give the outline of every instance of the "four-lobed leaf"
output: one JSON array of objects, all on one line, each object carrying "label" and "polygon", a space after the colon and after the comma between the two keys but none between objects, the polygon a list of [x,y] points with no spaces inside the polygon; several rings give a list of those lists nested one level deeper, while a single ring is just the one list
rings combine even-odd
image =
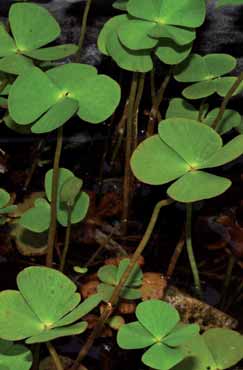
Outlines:
[{"label": "four-lobed leaf", "polygon": [[198,335],[199,331],[199,327],[197,324],[187,325],[178,325],[180,318],[176,309],[171,305],[162,301],[152,299],[139,304],[136,309],[136,316],[138,321],[123,325],[120,329],[117,336],[117,341],[119,346],[124,349],[139,349],[149,347],[143,355],[142,358],[142,362],[153,369],[164,370],[170,369],[185,358],[185,354],[182,345],[190,339]]},{"label": "four-lobed leaf", "polygon": [[[180,98],[174,98],[170,100],[170,102],[166,114],[166,118],[174,118],[178,117],[183,118],[187,118],[195,120],[199,120],[199,111],[191,104],[185,100]],[[225,134],[233,128],[238,128],[241,123],[241,116],[237,111],[229,109],[225,109],[223,116],[218,124],[217,123],[216,131],[221,135]],[[206,106],[200,117],[200,121],[210,126],[211,126],[214,120],[217,116],[220,108],[215,108],[209,112]]]},{"label": "four-lobed leaf", "polygon": [[53,47],[41,48],[44,46],[55,40],[61,33],[60,27],[54,18],[45,8],[33,3],[18,3],[11,6],[9,13],[9,23],[12,34],[12,36],[9,35],[3,25],[0,25],[0,37],[1,41],[0,50],[0,57],[3,57],[0,61],[0,70],[17,75],[24,72],[34,64],[30,58],[40,60],[55,60],[62,59],[77,52],[77,46],[70,44],[54,46]]},{"label": "four-lobed leaf", "polygon": [[104,26],[99,36],[98,43],[99,49],[105,54],[111,56],[116,63],[122,68],[130,71],[139,72],[148,72],[153,68],[152,55],[155,54],[164,64],[174,65],[183,61],[189,54],[192,47],[192,43],[196,36],[194,27],[198,27],[203,23],[205,16],[205,4],[204,0],[184,0],[179,2],[174,0],[164,0],[142,3],[136,0],[115,2],[114,6],[122,10],[127,10],[127,14],[117,16],[110,19]]},{"label": "four-lobed leaf", "polygon": [[[213,94],[216,93],[221,96],[225,96],[237,78],[229,76],[224,77],[224,75],[228,73],[234,69],[236,65],[236,59],[230,55],[217,53],[204,56],[192,53],[189,57],[177,66],[174,71],[174,76],[177,81],[182,82],[193,82],[193,85],[185,88],[182,93],[187,99],[197,99],[204,98]],[[243,84],[240,84],[234,95],[239,93],[243,89]]]},{"label": "four-lobed leaf", "polygon": [[187,203],[211,198],[223,193],[230,187],[231,181],[225,178],[213,175],[207,172],[201,171],[203,169],[217,167],[229,162],[240,156],[243,152],[243,135],[239,135],[224,146],[221,137],[210,127],[195,120],[188,118],[169,118],[159,123],[159,133],[145,140],[137,147],[132,156],[131,161],[131,167],[134,174],[140,181],[153,185],[161,185],[177,179],[167,190],[168,195],[172,198],[178,201]]},{"label": "four-lobed leaf", "polygon": [[[71,223],[74,224],[82,221],[86,216],[89,206],[89,197],[87,193],[82,190],[82,180],[77,178],[72,172],[64,168],[60,168],[59,173],[57,197],[57,221],[63,226],[67,226],[68,222],[69,212],[71,212]],[[52,169],[47,172],[45,179],[45,190],[47,199],[37,199],[35,202],[34,207],[26,211],[21,217],[19,221],[20,224],[27,229],[37,233],[43,232],[49,229],[51,218],[51,207],[49,202],[51,202],[51,195],[53,171]]]},{"label": "four-lobed leaf", "polygon": [[[114,289],[114,287],[118,285],[121,278],[123,274],[127,268],[130,262],[130,259],[123,259],[119,264],[119,266],[109,265],[101,267],[98,271],[98,276],[101,282],[98,287],[98,291],[102,297],[104,301],[109,301]],[[124,287],[122,288],[120,293],[120,297],[127,299],[137,299],[141,297],[141,293],[139,289],[142,283],[142,278],[143,274],[139,266],[137,264],[133,269],[125,283]]]},{"label": "four-lobed leaf", "polygon": [[239,332],[224,328],[216,328],[208,330],[202,335],[190,340],[185,344],[184,349],[187,356],[181,363],[173,368],[173,370],[182,370],[186,369],[195,370],[207,369],[216,370],[222,370],[230,368],[243,359],[243,337]]},{"label": "four-lobed leaf", "polygon": [[107,76],[103,75],[98,75],[94,67],[83,64],[70,63],[53,68],[45,72],[36,67],[32,67],[28,72],[21,74],[12,85],[9,95],[9,111],[12,118],[17,124],[24,125],[32,124],[31,131],[35,133],[43,133],[52,131],[61,126],[76,113],[82,119],[91,123],[100,123],[110,116],[116,108],[120,100],[120,87],[114,80]]},{"label": "four-lobed leaf", "polygon": [[63,336],[82,333],[87,327],[87,323],[83,321],[76,323],[80,319],[99,304],[101,299],[99,295],[93,295],[90,299],[80,303],[80,295],[76,291],[76,287],[74,283],[62,273],[51,268],[34,266],[26,268],[18,274],[17,281],[18,291],[14,290],[5,290],[0,293],[0,337],[5,340],[20,340],[25,339],[27,343],[38,343],[48,341]]}]

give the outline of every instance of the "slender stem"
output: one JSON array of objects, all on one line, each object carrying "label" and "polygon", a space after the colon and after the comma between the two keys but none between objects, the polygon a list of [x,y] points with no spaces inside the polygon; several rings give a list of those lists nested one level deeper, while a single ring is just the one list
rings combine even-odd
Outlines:
[{"label": "slender stem", "polygon": [[117,303],[121,289],[122,289],[131,272],[142,253],[146,246],[150,238],[154,228],[159,215],[160,209],[173,203],[173,200],[169,199],[165,199],[158,202],[155,206],[150,220],[144,235],[136,250],[133,255],[127,268],[121,278],[118,285],[114,289],[111,299],[102,313],[95,327],[88,338],[86,342],[79,353],[77,358],[74,364],[70,370],[78,370],[78,367],[88,353],[93,344],[95,339],[99,336],[100,332],[101,332],[105,322],[109,317],[112,313],[114,308]]},{"label": "slender stem", "polygon": [[64,247],[61,259],[60,270],[61,271],[63,272],[64,270],[67,255],[70,243],[71,229],[72,224],[71,221],[72,211],[72,207],[69,207],[68,210],[68,216],[66,232],[65,237]]},{"label": "slender stem", "polygon": [[155,80],[155,72],[154,68],[153,68],[150,73],[150,84],[151,94],[152,106],[154,105],[156,96]]},{"label": "slender stem", "polygon": [[202,297],[202,293],[200,279],[198,270],[193,250],[192,243],[192,203],[187,203],[186,208],[186,240],[187,252],[192,272],[194,281],[195,289],[197,294],[201,299]]},{"label": "slender stem", "polygon": [[147,131],[147,136],[149,136],[153,135],[155,127],[155,123],[157,119],[159,122],[162,118],[161,115],[159,111],[159,107],[163,100],[166,89],[170,81],[172,74],[172,69],[171,67],[168,73],[163,81],[156,97],[154,97],[154,101],[150,112]]},{"label": "slender stem", "polygon": [[113,142],[114,149],[111,157],[111,165],[112,167],[114,163],[121,145],[123,139],[128,113],[129,100],[128,98],[125,104],[122,116],[117,126],[115,137],[115,139]]},{"label": "slender stem", "polygon": [[135,71],[133,74],[130,92],[128,110],[127,128],[126,133],[126,139],[125,162],[124,180],[123,185],[123,206],[122,221],[124,224],[124,234],[126,234],[126,230],[128,218],[131,192],[130,191],[131,177],[130,160],[132,152],[132,137],[133,127],[134,111],[134,107],[136,96],[137,89],[138,85],[138,75]]},{"label": "slender stem", "polygon": [[185,242],[185,233],[183,229],[183,232],[177,244],[173,254],[170,261],[167,271],[166,276],[167,279],[169,279],[171,278],[173,274],[178,260],[180,256],[184,246]]},{"label": "slender stem", "polygon": [[241,72],[234,83],[231,87],[226,95],[223,100],[219,110],[218,114],[214,120],[211,126],[212,128],[216,130],[218,125],[221,120],[223,116],[228,103],[231,98],[241,83],[243,79],[243,72]]},{"label": "slender stem", "polygon": [[221,302],[220,306],[222,310],[225,306],[228,290],[232,276],[232,272],[235,265],[236,259],[234,255],[229,255],[228,265],[227,268],[223,285]]},{"label": "slender stem", "polygon": [[32,345],[32,350],[33,358],[31,370],[39,370],[40,353],[40,348],[41,344],[39,343],[37,343]]},{"label": "slender stem", "polygon": [[79,61],[80,52],[83,46],[83,44],[85,36],[87,25],[88,16],[91,6],[92,0],[87,0],[84,11],[82,19],[82,21],[79,40],[78,47],[78,49],[75,55],[75,58],[74,58],[76,62]]},{"label": "slender stem", "polygon": [[53,254],[55,242],[56,232],[56,224],[57,202],[57,191],[58,183],[59,165],[61,154],[62,147],[63,131],[62,127],[60,127],[57,131],[57,138],[55,154],[54,158],[53,173],[52,183],[51,200],[51,221],[48,236],[48,247],[46,259],[46,266],[48,267],[52,267],[53,258]]},{"label": "slender stem", "polygon": [[59,357],[54,347],[51,343],[52,342],[47,342],[46,344],[49,352],[52,358],[56,368],[56,370],[64,370],[63,366]]},{"label": "slender stem", "polygon": [[2,92],[8,84],[9,81],[8,78],[6,78],[2,80],[0,84],[0,93],[2,93]]},{"label": "slender stem", "polygon": [[139,109],[141,101],[143,95],[145,79],[145,73],[142,73],[140,76],[138,84],[137,93],[134,106],[134,114],[135,116],[133,120],[133,140],[132,144],[133,150],[136,149],[137,145],[138,135],[138,117]]}]

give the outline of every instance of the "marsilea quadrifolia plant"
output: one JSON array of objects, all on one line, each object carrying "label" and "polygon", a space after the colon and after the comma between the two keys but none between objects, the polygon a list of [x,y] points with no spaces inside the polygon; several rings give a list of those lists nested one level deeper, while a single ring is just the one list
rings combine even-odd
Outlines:
[{"label": "marsilea quadrifolia plant", "polygon": [[147,72],[153,69],[153,57],[154,53],[164,64],[174,65],[185,59],[189,54],[191,50],[193,41],[196,36],[195,29],[202,25],[206,13],[205,0],[167,0],[149,1],[130,0],[115,2],[114,7],[126,11],[126,14],[116,16],[110,19],[104,26],[99,36],[98,45],[101,52],[112,57],[112,58],[120,67],[132,71]]},{"label": "marsilea quadrifolia plant", "polygon": [[[82,302],[75,284],[63,274],[72,225],[83,220],[89,208],[89,196],[83,189],[83,181],[66,168],[59,168],[62,143],[62,126],[74,116],[92,124],[98,124],[111,116],[119,104],[121,92],[118,83],[109,77],[101,74],[92,66],[78,63],[65,63],[57,65],[53,62],[76,53],[81,45],[86,22],[82,28],[79,47],[72,45],[49,46],[60,36],[60,26],[46,9],[33,3],[19,2],[10,7],[8,27],[0,24],[0,107],[6,109],[4,120],[9,127],[21,132],[39,134],[57,131],[57,140],[53,169],[47,171],[45,178],[45,197],[36,200],[34,206],[23,214],[19,221],[20,225],[36,233],[48,232],[47,267],[29,267],[20,272],[17,278],[17,290],[6,290],[0,293],[0,370],[29,370],[32,364],[32,355],[27,346],[11,342],[21,340],[28,344],[45,342],[58,370],[62,370],[63,366],[50,341],[61,336],[82,334],[88,326],[82,318],[104,300],[105,307],[93,332],[82,348],[71,370],[78,370],[79,364],[87,354],[103,326],[108,321],[119,298],[139,299],[141,294],[142,272],[136,263],[151,235],[161,207],[171,204],[174,200],[187,204],[187,221],[186,226],[187,248],[197,291],[201,295],[200,281],[191,244],[191,203],[217,196],[227,190],[231,184],[230,180],[212,173],[213,169],[231,161],[243,154],[243,135],[239,135],[224,145],[221,136],[234,128],[242,130],[240,113],[226,107],[231,96],[241,91],[243,75],[238,78],[226,75],[234,69],[237,61],[232,56],[224,54],[211,54],[204,56],[190,53],[196,36],[196,30],[203,24],[206,13],[206,0],[118,0],[112,5],[125,13],[111,18],[104,26],[97,41],[100,51],[109,56],[123,69],[134,72],[131,87],[127,114],[125,167],[131,161],[131,168],[135,176],[144,183],[155,185],[169,184],[167,191],[169,199],[160,201],[156,206],[144,236],[132,258],[121,261],[118,266],[104,266],[99,269],[98,276],[101,282],[98,287],[98,292]],[[116,338],[120,347],[126,349],[146,349],[142,358],[143,363],[152,368],[162,370],[200,370],[204,369],[219,370],[229,368],[242,359],[242,337],[239,333],[222,329],[212,329],[199,336],[199,325],[185,325],[180,322],[178,313],[173,307],[162,301],[152,300],[138,304],[136,312],[137,321],[122,325]],[[148,137],[136,147],[138,129],[135,124],[144,87],[145,72],[154,71],[154,57],[160,59],[162,67],[170,66],[169,78],[173,77],[176,81],[190,84],[181,92],[185,99],[196,100],[195,104],[178,97],[171,99],[164,120],[158,110],[169,79],[165,81],[152,97],[155,117],[160,122],[155,136],[148,130]],[[59,271],[49,268],[53,266],[53,253],[56,237],[56,223],[67,228]],[[7,192],[0,188],[0,222],[5,223],[5,215],[14,210]],[[210,107],[204,99],[214,94],[224,97],[220,107]],[[217,5],[240,4],[240,0],[218,0]],[[200,108],[196,103],[202,98]],[[129,197],[129,188],[124,186]],[[132,134],[136,140],[131,141]]]}]

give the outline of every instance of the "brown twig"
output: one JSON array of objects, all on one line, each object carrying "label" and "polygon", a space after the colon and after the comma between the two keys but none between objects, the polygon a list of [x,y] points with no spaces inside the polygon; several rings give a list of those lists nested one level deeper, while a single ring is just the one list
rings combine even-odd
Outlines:
[{"label": "brown twig", "polygon": [[223,116],[228,103],[231,98],[241,83],[243,79],[243,72],[241,72],[234,83],[231,87],[226,95],[223,100],[219,110],[218,114],[214,120],[211,126],[212,128],[216,130],[218,125],[221,120]]},{"label": "brown twig", "polygon": [[154,97],[154,102],[151,109],[149,116],[147,132],[147,136],[150,136],[154,134],[156,120],[161,121],[162,117],[159,111],[159,107],[163,100],[166,89],[170,81],[172,74],[173,69],[171,67],[163,82],[162,83],[160,88],[156,97]]},{"label": "brown twig", "polygon": [[167,271],[166,276],[167,279],[169,279],[171,278],[173,274],[178,260],[180,256],[184,246],[185,242],[185,232],[183,229],[183,232],[177,244],[173,254],[170,261]]},{"label": "brown twig", "polygon": [[154,208],[152,215],[144,235],[136,250],[133,255],[127,268],[121,278],[118,285],[114,289],[112,296],[109,302],[104,310],[101,315],[95,327],[88,338],[86,342],[79,353],[77,358],[74,364],[70,370],[78,370],[79,365],[87,355],[95,340],[100,334],[103,328],[105,322],[109,317],[112,313],[114,308],[118,301],[120,292],[127,280],[136,263],[141,255],[147,244],[150,238],[154,228],[159,215],[160,209],[165,206],[171,205],[174,201],[170,199],[166,199],[158,202]]},{"label": "brown twig", "polygon": [[134,107],[136,96],[137,89],[138,85],[138,75],[135,71],[133,74],[130,92],[128,110],[128,115],[126,131],[126,138],[125,161],[125,166],[123,186],[123,206],[122,219],[124,235],[126,234],[130,202],[131,190],[131,177],[132,175],[130,167],[130,160],[132,153],[132,140],[134,112]]}]

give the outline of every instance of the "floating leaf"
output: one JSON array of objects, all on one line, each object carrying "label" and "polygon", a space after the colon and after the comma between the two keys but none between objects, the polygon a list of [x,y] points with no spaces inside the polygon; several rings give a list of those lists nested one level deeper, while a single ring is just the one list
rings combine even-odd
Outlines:
[{"label": "floating leaf", "polygon": [[122,325],[118,332],[117,339],[118,345],[124,349],[140,349],[149,347],[143,355],[142,358],[142,362],[153,369],[166,370],[171,368],[183,360],[186,356],[182,346],[193,337],[198,336],[199,330],[199,325],[191,325],[179,326],[178,323],[180,319],[177,310],[169,304],[160,300],[152,299],[139,304],[136,309],[136,314],[138,321]]},{"label": "floating leaf", "polygon": [[62,273],[51,268],[34,266],[27,268],[19,273],[17,279],[17,284],[20,291],[8,290],[0,292],[0,337],[7,340],[15,340],[26,339],[26,343],[38,343],[48,341],[63,336],[82,333],[86,328],[88,324],[84,322],[72,324],[79,319],[91,309],[97,305],[100,299],[99,297],[94,297],[78,305],[80,301],[80,296],[76,291],[76,285]]}]

